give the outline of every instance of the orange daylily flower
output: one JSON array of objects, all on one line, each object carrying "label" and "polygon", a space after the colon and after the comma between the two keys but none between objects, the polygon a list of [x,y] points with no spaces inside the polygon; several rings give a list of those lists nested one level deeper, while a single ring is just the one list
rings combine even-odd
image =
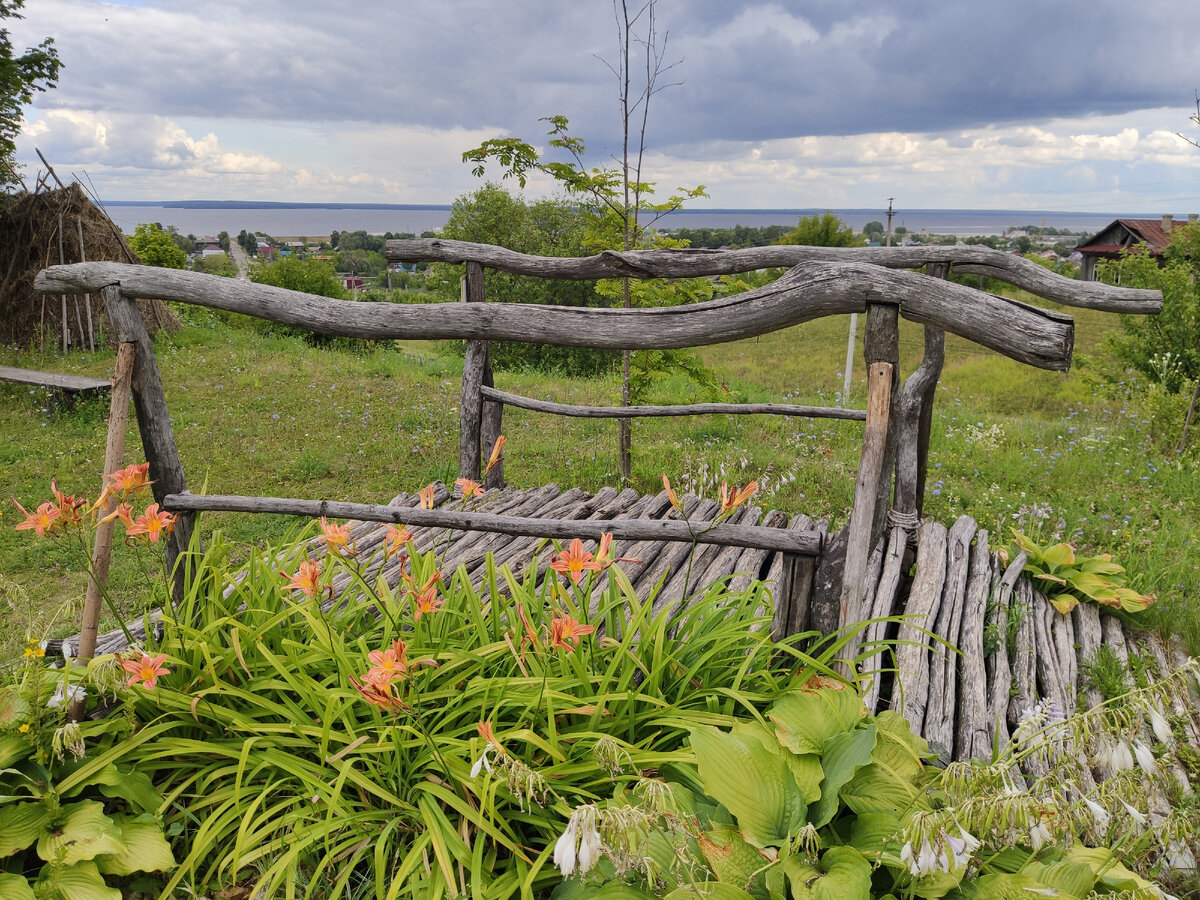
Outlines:
[{"label": "orange daylily flower", "polygon": [[147,690],[155,689],[158,676],[170,674],[170,670],[162,664],[167,659],[166,654],[159,654],[152,657],[144,654],[138,659],[122,659],[121,666],[127,672],[132,673],[127,682],[127,686],[132,686],[136,683],[141,682]]},{"label": "orange daylily flower", "polygon": [[348,524],[330,524],[325,517],[320,517],[319,523],[327,553],[336,553],[344,555],[353,555],[354,551],[350,546],[350,532]]},{"label": "orange daylily flower", "polygon": [[607,569],[617,562],[628,562],[642,564],[640,558],[632,557],[621,557],[609,559],[613,537],[612,533],[606,531],[602,536],[595,557],[595,562],[599,567],[599,571],[603,571]]},{"label": "orange daylily flower", "polygon": [[378,684],[365,677],[362,683],[350,675],[349,680],[351,684],[367,702],[393,714],[402,711],[407,711],[411,708],[392,693],[391,682]]},{"label": "orange daylily flower", "polygon": [[731,493],[726,482],[720,484],[719,495],[722,514],[736,509],[758,490],[757,481],[752,481],[743,488],[735,487]]},{"label": "orange daylily flower", "polygon": [[109,497],[114,496],[123,498],[152,483],[148,478],[149,462],[138,464],[133,464],[115,472],[103,475],[106,483],[96,503],[94,508],[102,507]]},{"label": "orange daylily flower", "polygon": [[420,505],[422,509],[430,510],[434,508],[435,485],[431,484],[419,491]]},{"label": "orange daylily flower", "polygon": [[560,551],[558,558],[549,565],[551,569],[571,579],[574,584],[579,583],[585,570],[602,571],[601,565],[593,560],[593,556],[590,552],[584,551],[582,541],[576,537],[571,542],[567,550]]},{"label": "orange daylily flower", "polygon": [[61,510],[49,501],[40,504],[35,513],[31,513],[22,506],[19,502],[12,498],[12,502],[22,514],[27,517],[24,521],[15,526],[15,530],[26,530],[33,529],[39,537],[45,537],[48,531],[52,529],[61,514]]},{"label": "orange daylily flower", "polygon": [[[306,560],[300,564],[298,572],[284,587],[285,589],[300,590],[310,597],[315,597],[320,591],[320,584],[321,570],[318,562],[311,560]],[[288,573],[279,573],[287,577]]]},{"label": "orange daylily flower", "polygon": [[672,488],[668,478],[664,472],[662,478],[663,487],[672,506],[683,514],[683,508],[676,493]]},{"label": "orange daylily flower", "polygon": [[365,681],[381,686],[388,684],[394,679],[405,677],[411,671],[407,659],[407,648],[402,640],[397,639],[392,646],[382,651],[371,651],[367,656],[373,666],[364,677]]},{"label": "orange daylily flower", "polygon": [[572,652],[579,647],[582,637],[595,632],[595,625],[583,625],[573,618],[559,612],[551,621],[550,636],[550,642],[551,646]]},{"label": "orange daylily flower", "polygon": [[81,517],[79,513],[80,508],[87,505],[87,500],[83,498],[78,498],[73,495],[69,496],[64,495],[58,488],[56,479],[52,479],[51,486],[56,499],[60,515],[58,521],[59,527],[75,525],[81,523]]},{"label": "orange daylily flower", "polygon": [[424,584],[418,589],[414,580],[407,573],[402,571],[401,575],[408,586],[407,591],[413,598],[414,610],[414,621],[418,620],[421,615],[436,612],[442,604],[442,599],[437,596],[437,585],[442,579],[442,572],[434,572]]},{"label": "orange daylily flower", "polygon": [[126,503],[120,503],[113,511],[99,520],[98,524],[105,524],[119,519],[124,525],[127,530],[133,526],[132,511],[132,507]]},{"label": "orange daylily flower", "polygon": [[461,491],[461,500],[467,500],[476,496],[484,496],[485,490],[479,483],[467,478],[460,478],[455,480],[455,485],[459,487]]},{"label": "orange daylily flower", "polygon": [[477,733],[490,745],[499,750],[503,750],[502,745],[496,737],[494,733],[492,721],[480,721],[477,726]]},{"label": "orange daylily flower", "polygon": [[389,525],[385,532],[384,541],[385,558],[389,557],[403,549],[408,542],[414,539],[413,534],[403,525],[399,526]]},{"label": "orange daylily flower", "polygon": [[503,461],[502,451],[507,441],[503,434],[497,437],[484,471],[485,475],[491,471],[494,467]]},{"label": "orange daylily flower", "polygon": [[144,515],[137,517],[133,524],[125,528],[127,537],[145,535],[151,543],[157,543],[161,535],[171,535],[175,522],[175,516],[168,512],[159,510],[159,505],[155,503],[148,506]]}]

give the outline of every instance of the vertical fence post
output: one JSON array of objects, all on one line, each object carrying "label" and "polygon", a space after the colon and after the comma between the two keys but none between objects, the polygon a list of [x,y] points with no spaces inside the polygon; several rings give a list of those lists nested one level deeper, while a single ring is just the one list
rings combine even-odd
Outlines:
[{"label": "vertical fence post", "polygon": [[[933,408],[935,403],[937,386],[944,363],[944,331],[926,326],[926,356],[931,357],[931,366],[935,367],[931,381],[925,385],[920,397],[921,407],[917,435],[917,458],[916,509],[918,516],[923,510],[923,501],[927,472]],[[951,265],[945,262],[928,265],[925,272],[931,277],[948,280]],[[937,330],[938,336],[932,336],[933,345],[931,348],[931,336],[929,332]]]},{"label": "vertical fence post", "polygon": [[891,380],[889,398],[889,413],[881,472],[877,483],[876,502],[872,517],[868,552],[885,529],[888,509],[891,505],[894,469],[897,449],[897,433],[893,423],[897,420],[899,395],[899,306],[894,304],[872,303],[868,305],[866,328],[864,336],[864,357],[867,364],[886,362],[891,366]]},{"label": "vertical fence post", "polygon": [[[481,463],[482,396],[481,389],[490,366],[490,347],[487,341],[476,340],[467,342],[465,354],[460,399],[460,455],[459,476],[475,481],[480,481]],[[482,264],[475,262],[466,262],[466,302],[471,303],[485,303],[484,274]]]},{"label": "vertical fence post", "polygon": [[[135,300],[124,296],[117,284],[102,288],[103,303],[118,342],[135,344],[132,378],[132,390],[139,430],[151,477],[154,498],[161,505],[168,494],[187,492],[187,486],[175,443],[161,378],[150,339]],[[173,595],[176,602],[182,601],[184,569],[176,566],[177,559],[190,545],[194,522],[194,513],[179,513],[173,533],[165,545],[167,571],[173,582]]]}]

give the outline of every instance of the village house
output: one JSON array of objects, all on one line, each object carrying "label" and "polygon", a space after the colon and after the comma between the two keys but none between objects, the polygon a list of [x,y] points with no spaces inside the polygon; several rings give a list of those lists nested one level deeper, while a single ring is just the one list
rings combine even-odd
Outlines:
[{"label": "village house", "polygon": [[[1096,280],[1097,261],[1104,259],[1118,259],[1122,253],[1143,243],[1150,255],[1160,260],[1170,241],[1171,232],[1185,223],[1177,220],[1170,214],[1165,214],[1159,219],[1119,219],[1104,228],[1086,242],[1079,245],[1074,250],[1082,256],[1080,279],[1089,281]],[[1188,224],[1197,222],[1197,214],[1190,214],[1187,219]]]}]

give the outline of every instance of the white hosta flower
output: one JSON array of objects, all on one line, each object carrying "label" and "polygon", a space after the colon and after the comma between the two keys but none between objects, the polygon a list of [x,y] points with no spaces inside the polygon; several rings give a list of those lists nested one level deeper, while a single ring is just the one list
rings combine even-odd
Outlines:
[{"label": "white hosta flower", "polygon": [[493,771],[489,758],[489,753],[492,749],[490,745],[486,745],[480,755],[474,762],[470,771],[470,778],[474,779],[478,777],[481,771],[486,770],[490,775]]},{"label": "white hosta flower", "polygon": [[1050,843],[1053,839],[1051,832],[1044,822],[1038,821],[1030,830],[1029,838],[1030,844],[1035,852],[1039,851],[1043,845]]},{"label": "white hosta flower", "polygon": [[1098,757],[1098,761],[1101,765],[1111,769],[1114,773],[1134,768],[1134,758],[1126,741],[1122,739],[1114,741],[1105,741],[1101,743]]},{"label": "white hosta flower", "polygon": [[598,861],[603,851],[603,843],[597,828],[597,810],[593,805],[576,807],[569,820],[566,828],[556,843],[553,858],[563,877],[570,877],[577,869],[581,875],[587,873]]},{"label": "white hosta flower", "polygon": [[1089,798],[1084,798],[1084,802],[1094,821],[1098,829],[1102,830],[1106,829],[1111,819],[1111,815],[1103,806]]},{"label": "white hosta flower", "polygon": [[56,688],[55,692],[47,702],[47,708],[55,708],[84,699],[85,693],[84,688],[79,685],[69,685],[66,690],[65,700],[64,697],[64,689],[61,682]]},{"label": "white hosta flower", "polygon": [[1155,758],[1150,750],[1145,744],[1140,741],[1134,741],[1133,746],[1133,753],[1139,766],[1144,770],[1153,775],[1157,775],[1158,769]]},{"label": "white hosta flower", "polygon": [[1151,707],[1148,715],[1151,728],[1158,741],[1169,746],[1173,743],[1173,736],[1170,725],[1165,717],[1157,707]]},{"label": "white hosta flower", "polygon": [[1148,820],[1147,816],[1134,807],[1122,800],[1121,802],[1132,821],[1139,826],[1143,827],[1147,824]]}]

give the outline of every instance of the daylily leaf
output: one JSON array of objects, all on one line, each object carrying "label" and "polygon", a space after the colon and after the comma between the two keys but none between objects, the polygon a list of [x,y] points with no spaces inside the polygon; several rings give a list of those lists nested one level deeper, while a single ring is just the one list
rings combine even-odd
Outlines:
[{"label": "daylily leaf", "polygon": [[812,753],[821,754],[827,741],[834,735],[852,731],[865,714],[861,698],[855,690],[838,682],[823,680],[814,687],[811,681],[801,689],[787,693],[776,701],[767,711],[767,718],[775,724],[779,741],[793,752],[799,754]]},{"label": "daylily leaf", "polygon": [[725,733],[712,728],[697,728],[690,731],[691,744],[697,758],[698,770],[707,793],[723,805],[736,818],[738,826],[748,841],[758,847],[779,846],[805,822],[806,805],[787,765],[752,737]]},{"label": "daylily leaf", "polygon": [[115,815],[113,819],[120,832],[121,839],[125,845],[124,850],[95,857],[98,867],[103,874],[126,875],[139,871],[150,872],[164,872],[173,869],[176,864],[173,854],[158,822],[140,820],[129,816]]},{"label": "daylily leaf", "polygon": [[57,819],[49,830],[44,830],[38,841],[37,851],[40,858],[50,862],[57,862],[67,866],[83,860],[90,860],[101,854],[117,853],[125,849],[119,830],[110,818],[104,815],[101,801],[77,801],[62,808]]},{"label": "daylily leaf", "polygon": [[0,807],[0,860],[30,846],[42,836],[52,819],[52,812],[43,802],[22,802],[11,806]]},{"label": "daylily leaf", "polygon": [[828,823],[837,812],[840,805],[839,793],[860,768],[870,763],[877,736],[877,725],[873,724],[864,729],[836,735],[827,742],[822,758],[822,764],[825,774],[821,787],[821,799],[809,811],[809,820],[814,827],[821,827]]}]

